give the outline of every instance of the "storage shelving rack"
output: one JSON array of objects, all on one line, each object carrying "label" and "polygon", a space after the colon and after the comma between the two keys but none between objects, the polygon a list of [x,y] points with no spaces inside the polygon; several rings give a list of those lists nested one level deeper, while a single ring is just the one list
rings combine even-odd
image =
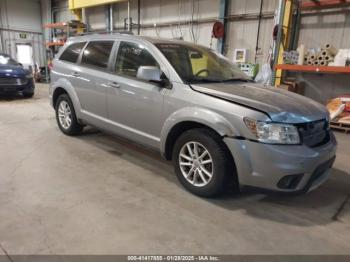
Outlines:
[{"label": "storage shelving rack", "polygon": [[338,8],[350,6],[350,0],[306,0],[308,1],[300,0],[284,0],[280,9],[279,25],[278,28],[275,52],[275,57],[273,69],[273,73],[271,81],[272,85],[279,86],[287,71],[300,72],[325,73],[335,73],[350,74],[350,67],[330,66],[321,66],[299,65],[291,65],[283,64],[283,51],[288,50],[294,50],[297,48],[299,31],[301,19],[301,13],[306,10],[312,10],[314,13],[323,9]]},{"label": "storage shelving rack", "polygon": [[48,24],[44,25],[44,28],[48,28],[51,29],[51,38],[54,39],[58,39],[54,41],[50,41],[46,43],[47,47],[53,50],[54,53],[58,51],[59,47],[64,45],[68,37],[81,34],[85,32],[86,28],[85,24],[79,21],[71,21],[67,22],[61,22]]}]

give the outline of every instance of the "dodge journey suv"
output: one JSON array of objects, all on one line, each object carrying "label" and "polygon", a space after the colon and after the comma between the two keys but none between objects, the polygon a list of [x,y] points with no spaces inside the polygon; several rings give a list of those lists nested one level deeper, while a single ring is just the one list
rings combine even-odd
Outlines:
[{"label": "dodge journey suv", "polygon": [[51,74],[52,82],[50,90],[51,103],[55,109],[58,126],[63,133],[69,135],[79,134],[85,125],[91,125],[160,151],[164,158],[173,162],[178,179],[185,188],[195,194],[208,197],[218,194],[229,185],[236,189],[245,186],[280,192],[307,192],[322,184],[328,177],[335,158],[336,140],[329,128],[329,115],[325,107],[318,103],[305,97],[277,88],[266,88],[255,83],[223,56],[208,48],[183,41],[165,40],[122,34],[92,35],[70,38],[54,60]]}]

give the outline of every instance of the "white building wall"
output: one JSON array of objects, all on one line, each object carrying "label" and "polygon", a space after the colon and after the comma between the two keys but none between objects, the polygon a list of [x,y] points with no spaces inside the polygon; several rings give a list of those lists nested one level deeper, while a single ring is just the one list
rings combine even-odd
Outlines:
[{"label": "white building wall", "polygon": [[278,7],[278,0],[263,0],[262,14],[269,15],[268,18],[262,18],[260,26],[260,33],[258,43],[258,52],[256,53],[257,36],[258,32],[259,22],[258,17],[260,9],[260,1],[256,0],[246,0],[242,1],[238,0],[232,0],[229,9],[229,15],[235,18],[229,23],[228,32],[228,36],[226,41],[227,49],[227,55],[229,58],[233,58],[234,49],[240,49],[242,48],[247,49],[247,56],[248,62],[255,62],[255,55],[257,63],[264,63],[267,61],[270,47],[272,43],[272,33],[274,24],[274,20],[272,15]]},{"label": "white building wall", "polygon": [[5,22],[11,26],[11,29],[33,31],[42,33],[40,0],[18,0],[14,1],[10,0],[4,0],[0,2],[2,2],[5,7],[6,12],[5,17]]},{"label": "white building wall", "polygon": [[[187,41],[195,42],[216,49],[217,44],[217,40],[211,38],[213,22],[219,19],[219,12],[220,0],[141,0],[141,21],[142,27],[141,34],[144,35],[165,38],[177,38],[182,37]],[[258,21],[256,17],[259,13],[260,1],[256,0],[232,0],[229,9],[229,15],[235,16],[244,14],[255,15],[255,18],[233,20],[228,23],[228,32],[226,44],[226,54],[229,58],[233,58],[233,50],[236,48],[244,48],[248,49],[248,61],[254,62],[255,58],[255,50],[257,37]],[[260,50],[257,55],[257,61],[262,62],[267,59],[271,43],[273,23],[273,18],[262,19],[259,43]],[[90,29],[95,30],[102,30],[106,29],[105,13],[105,8],[99,7],[87,8],[87,19],[90,24]],[[121,2],[113,5],[114,13],[114,27],[118,30],[122,30],[124,25],[124,20],[128,14],[127,2]],[[263,13],[273,13],[278,4],[278,0],[264,0],[263,9]],[[133,23],[137,23],[137,0],[131,0],[130,9],[130,14],[133,20]],[[195,21],[205,20],[208,22],[191,24],[192,16]],[[136,26],[134,26],[134,33],[138,32]],[[165,23],[169,26],[160,26]]]},{"label": "white building wall", "polygon": [[[183,0],[148,0],[146,1],[141,1],[141,24],[146,27],[141,30],[142,35],[152,36],[164,38],[177,38],[182,37],[187,41],[195,42],[209,47],[211,43],[211,34],[213,22],[196,24],[191,25],[192,15],[194,20],[211,19],[218,19],[219,11],[219,0],[197,0],[193,1]],[[124,19],[127,18],[127,2],[122,2],[114,5],[114,25],[117,29],[121,29],[124,25]],[[130,14],[133,19],[133,23],[137,23],[137,1],[133,0],[131,3]],[[214,49],[216,46],[216,40],[214,39],[212,44]],[[170,25],[163,27],[160,25],[165,23]],[[136,26],[134,32],[137,32]]]},{"label": "white building wall", "polygon": [[95,7],[87,8],[86,11],[86,21],[89,26],[89,30],[95,31],[96,30],[106,31],[106,7],[104,6],[97,6]]},{"label": "white building wall", "polygon": [[68,5],[68,1],[66,0],[55,0],[53,1],[52,10],[52,17],[54,21],[59,22],[65,22],[76,19],[73,13],[69,10]]},{"label": "white building wall", "polygon": [[302,20],[299,38],[299,43],[304,43],[308,48],[312,48],[323,45],[327,43],[331,43],[338,48],[350,48],[350,9],[346,9],[341,12],[334,10],[324,10],[323,14],[317,13],[305,15],[302,16]]},{"label": "white building wall", "polygon": [[[207,46],[212,45],[215,50],[217,43],[216,39],[211,39],[213,21],[219,19],[219,8],[220,0],[141,0],[141,23],[144,28],[140,31],[142,35],[166,38],[177,38],[182,36],[187,41],[192,41]],[[232,60],[234,48],[246,48],[248,52],[248,62],[254,62],[256,57],[258,63],[263,63],[267,61],[272,41],[272,32],[274,23],[273,14],[278,7],[279,0],[263,0],[263,14],[269,16],[262,19],[260,27],[260,35],[258,44],[259,50],[255,52],[258,28],[258,17],[260,6],[260,0],[230,0],[228,16],[231,17],[228,27],[225,52],[228,57]],[[319,46],[329,42],[340,48],[349,48],[350,28],[349,9],[342,12],[332,11],[321,16],[318,11],[312,15],[303,15],[300,31],[299,44],[302,43],[309,47]],[[87,8],[86,14],[91,30],[106,30],[105,6]],[[127,2],[120,2],[113,5],[114,12],[113,16],[115,29],[122,30],[127,13]],[[66,21],[75,18],[67,9],[67,0],[58,1],[62,8],[61,21]],[[134,23],[137,23],[137,0],[131,0],[130,13]],[[193,34],[190,24],[192,13],[195,20],[208,20],[208,23],[193,24]],[[165,23],[169,25],[165,27],[158,26]],[[133,31],[137,33],[136,25]]]},{"label": "white building wall", "polygon": [[[33,61],[41,66],[45,64],[44,57],[44,43],[42,33],[41,7],[40,0],[18,0],[14,1],[8,0],[0,0],[0,22],[1,52],[7,53],[16,58],[16,43],[27,43],[32,45],[33,51]],[[25,33],[27,38],[20,38],[20,33]]]}]

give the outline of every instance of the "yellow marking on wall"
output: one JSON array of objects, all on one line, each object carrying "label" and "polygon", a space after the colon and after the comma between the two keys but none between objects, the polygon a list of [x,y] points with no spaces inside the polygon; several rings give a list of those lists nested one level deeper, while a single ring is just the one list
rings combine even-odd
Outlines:
[{"label": "yellow marking on wall", "polygon": [[113,3],[127,1],[125,0],[69,0],[69,9],[77,9],[84,8],[101,5],[109,4]]}]

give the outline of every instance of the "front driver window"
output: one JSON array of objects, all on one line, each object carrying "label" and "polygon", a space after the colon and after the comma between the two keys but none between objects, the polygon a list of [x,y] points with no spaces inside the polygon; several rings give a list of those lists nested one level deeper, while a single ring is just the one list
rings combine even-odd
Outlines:
[{"label": "front driver window", "polygon": [[159,68],[158,64],[151,54],[147,51],[143,45],[139,44],[132,43],[126,42],[121,42],[118,51],[115,69],[116,73],[127,76],[132,77],[136,77],[138,70],[140,66],[155,66]]},{"label": "front driver window", "polygon": [[215,82],[220,82],[240,80],[249,81],[251,80],[235,65],[226,58],[212,50],[208,48],[183,42],[172,42],[155,44],[168,60],[184,82],[189,84]]}]

